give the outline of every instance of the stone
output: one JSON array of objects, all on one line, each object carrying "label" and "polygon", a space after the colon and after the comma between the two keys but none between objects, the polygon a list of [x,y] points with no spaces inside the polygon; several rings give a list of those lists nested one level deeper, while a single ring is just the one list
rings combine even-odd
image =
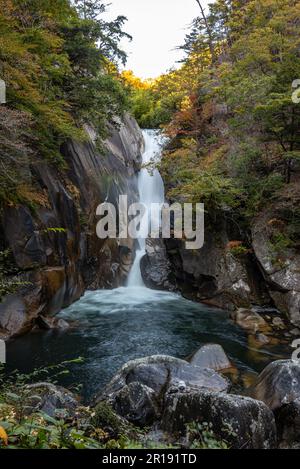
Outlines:
[{"label": "stone", "polygon": [[276,327],[284,329],[285,327],[285,325],[283,321],[280,317],[276,317],[272,320],[272,324]]},{"label": "stone", "polygon": [[160,290],[176,291],[176,284],[175,279],[172,273],[171,265],[168,259],[165,243],[163,239],[147,239],[146,246],[146,254],[141,261],[141,273],[145,284],[148,288]]},{"label": "stone", "polygon": [[218,344],[206,344],[197,351],[192,357],[190,361],[191,364],[203,368],[209,368],[218,371],[230,368],[232,368],[232,365],[224,350],[222,346]]},{"label": "stone", "polygon": [[[213,391],[222,391],[226,392],[230,386],[229,381],[211,369],[197,367],[185,361],[172,357],[159,355],[131,361],[125,364],[116,374],[112,380],[106,387],[96,398],[96,404],[104,401],[110,404],[114,410],[124,417],[126,415],[132,420],[134,418],[137,425],[144,425],[146,420],[150,423],[151,419],[154,420],[162,409],[165,393],[169,391],[173,393],[176,393],[186,389],[205,389]],[[134,403],[134,399],[137,399],[137,404]],[[134,417],[130,417],[131,413]]]},{"label": "stone", "polygon": [[41,315],[37,318],[36,322],[39,328],[42,329],[47,330],[51,330],[56,329],[65,330],[70,328],[70,324],[68,322],[61,318],[48,318]]},{"label": "stone", "polygon": [[78,406],[78,401],[75,396],[71,392],[64,388],[46,382],[44,383],[38,383],[26,386],[28,392],[25,398],[24,404],[26,413],[28,415],[38,412],[42,412],[52,417],[64,415],[66,417],[74,416]]},{"label": "stone", "polygon": [[300,362],[296,362],[291,360],[279,360],[268,365],[258,377],[256,382],[253,388],[250,392],[251,397],[264,402],[270,409],[274,410],[279,408],[284,405],[291,403],[300,397]]},{"label": "stone", "polygon": [[232,314],[232,318],[238,325],[249,333],[254,334],[258,332],[264,332],[269,330],[269,327],[266,321],[257,313],[248,309],[240,308]]},{"label": "stone", "polygon": [[216,438],[226,441],[229,447],[233,449],[270,449],[276,447],[276,429],[274,417],[272,413],[264,403],[246,397],[221,393],[215,393],[202,390],[193,391],[167,395],[161,424],[163,430],[171,434],[177,434],[186,435],[186,425],[192,423],[209,424],[213,433]]},{"label": "stone", "polygon": [[298,399],[293,402],[287,405],[282,406],[275,412],[275,416],[277,428],[278,436],[278,445],[280,449],[293,449],[295,448],[300,449],[300,399]]},{"label": "stone", "polygon": [[116,413],[132,423],[143,427],[153,423],[159,417],[159,408],[156,402],[156,395],[154,390],[138,382],[132,382],[124,387],[115,394],[113,407]]},{"label": "stone", "polygon": [[260,333],[256,335],[256,338],[258,342],[262,345],[266,345],[270,343],[271,341],[272,340],[265,335],[261,333]]}]

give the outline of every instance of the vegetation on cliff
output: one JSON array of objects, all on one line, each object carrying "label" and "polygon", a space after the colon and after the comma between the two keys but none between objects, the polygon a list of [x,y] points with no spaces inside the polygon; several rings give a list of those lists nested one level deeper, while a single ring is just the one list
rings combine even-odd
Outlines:
[{"label": "vegetation on cliff", "polygon": [[24,163],[30,164],[45,161],[65,166],[59,147],[69,138],[85,139],[84,124],[92,124],[102,139],[107,135],[108,125],[113,124],[118,116],[122,115],[126,105],[126,95],[118,76],[118,62],[126,62],[126,54],[119,46],[119,42],[124,36],[129,37],[122,29],[127,18],[120,16],[114,21],[104,21],[102,13],[106,11],[106,4],[93,1],[88,2],[77,0],[74,5],[68,0],[54,0],[50,2],[42,0],[0,0],[0,77],[6,82],[7,92],[7,106],[0,106],[0,143],[1,147],[0,190],[0,202],[12,202],[24,199],[24,184],[28,185]]}]

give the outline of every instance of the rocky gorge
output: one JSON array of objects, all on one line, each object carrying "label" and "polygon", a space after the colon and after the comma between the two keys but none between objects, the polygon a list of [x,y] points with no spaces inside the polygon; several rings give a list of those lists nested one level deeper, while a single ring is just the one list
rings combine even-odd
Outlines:
[{"label": "rocky gorge", "polygon": [[[38,382],[27,387],[26,410],[29,414],[42,412],[53,417],[62,413],[86,428],[100,428],[113,438],[117,438],[131,426],[142,430],[144,439],[155,445],[177,445],[190,448],[207,431],[212,444],[237,449],[269,449],[279,447],[297,447],[299,438],[298,425],[298,401],[300,397],[300,379],[299,364],[290,360],[273,361],[258,375],[252,376],[250,385],[246,385],[243,373],[227,355],[220,344],[207,343],[185,360],[166,355],[157,355],[136,359],[125,364],[90,402],[91,416],[69,390],[48,383]],[[70,141],[63,149],[70,166],[68,185],[64,186],[49,170],[43,173],[48,182],[53,211],[45,206],[32,215],[26,207],[14,207],[12,217],[18,213],[18,231],[12,222],[7,224],[5,232],[18,266],[26,271],[25,278],[33,284],[6,298],[0,307],[3,337],[15,337],[36,328],[51,330],[56,327],[69,329],[70,323],[67,316],[55,316],[62,309],[74,303],[75,313],[82,303],[76,303],[86,289],[112,292],[124,299],[130,294],[143,298],[153,290],[138,286],[122,289],[134,260],[134,243],[124,239],[121,246],[116,240],[99,241],[92,231],[99,199],[116,203],[119,194],[126,193],[133,202],[139,199],[136,175],[141,164],[144,145],[142,134],[134,120],[128,116],[120,128],[106,144],[109,160],[95,152],[93,141],[83,146]],[[185,251],[178,240],[147,240],[141,266],[143,280],[148,287],[173,292],[180,291],[195,302],[207,302],[231,311],[231,319],[248,337],[248,346],[258,348],[270,345],[290,329],[284,317],[271,303],[260,303],[273,306],[273,310],[259,307],[259,294],[251,296],[251,292],[268,293],[263,277],[253,276],[256,281],[256,289],[251,290],[244,260],[225,249],[228,238],[224,241],[225,254],[214,245],[214,236],[208,236],[204,248],[198,252]],[[28,218],[21,224],[21,214],[30,218],[30,225],[34,230],[26,244],[22,244],[23,227],[28,227]],[[84,209],[91,217],[81,226],[80,219]],[[151,293],[150,301],[162,308],[161,304]],[[222,290],[218,291],[214,278],[223,284]],[[49,220],[48,230],[41,224],[43,220]],[[62,225],[63,232],[56,232],[55,226]],[[93,302],[103,309],[100,302],[93,296]],[[259,272],[248,264],[249,271]],[[204,273],[196,280],[199,270]],[[121,333],[114,331],[117,339]],[[112,309],[116,304],[108,303]],[[62,265],[56,265],[59,259]]]}]

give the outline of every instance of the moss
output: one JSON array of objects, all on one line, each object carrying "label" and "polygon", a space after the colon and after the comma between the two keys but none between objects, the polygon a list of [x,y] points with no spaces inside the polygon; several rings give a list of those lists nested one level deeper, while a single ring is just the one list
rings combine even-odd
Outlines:
[{"label": "moss", "polygon": [[113,408],[109,404],[105,402],[101,402],[95,407],[94,412],[95,414],[91,422],[94,427],[103,429],[105,431],[115,438],[121,437],[125,434],[129,433],[131,428],[129,424],[128,424],[114,412]]}]

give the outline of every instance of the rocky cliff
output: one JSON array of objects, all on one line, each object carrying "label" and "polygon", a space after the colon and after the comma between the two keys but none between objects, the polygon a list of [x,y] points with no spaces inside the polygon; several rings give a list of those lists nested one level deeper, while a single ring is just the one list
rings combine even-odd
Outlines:
[{"label": "rocky cliff", "polygon": [[[206,226],[205,233],[205,243],[202,249],[196,250],[186,250],[184,241],[172,239],[160,243],[149,240],[147,244],[147,255],[142,261],[142,267],[144,282],[151,288],[172,290],[177,289],[186,297],[192,300],[206,303],[230,310],[260,306],[276,308],[293,324],[299,327],[300,323],[300,267],[299,248],[284,246],[285,235],[283,219],[284,197],[279,205],[272,204],[254,219],[248,233],[238,231],[235,225],[221,215],[217,223],[213,226]],[[276,244],[273,239],[284,240]]]},{"label": "rocky cliff", "polygon": [[65,171],[43,163],[27,168],[35,188],[31,204],[7,206],[2,215],[1,243],[3,249],[10,249],[20,288],[13,294],[8,295],[0,305],[0,337],[7,338],[25,333],[37,325],[44,327],[51,327],[54,321],[53,317],[63,308],[80,298],[86,289],[109,288],[118,286],[124,282],[130,268],[132,254],[130,240],[123,240],[121,244],[116,240],[99,240],[96,235],[96,206],[105,201],[117,203],[119,194],[127,194],[130,202],[137,200],[136,173],[140,165],[144,142],[142,134],[137,124],[130,116],[126,115],[118,130],[112,129],[110,138],[104,143],[105,150],[99,152],[96,142],[96,136],[91,129],[87,129],[90,137],[89,141],[85,142],[70,141],[63,145],[61,151],[67,166]]}]

